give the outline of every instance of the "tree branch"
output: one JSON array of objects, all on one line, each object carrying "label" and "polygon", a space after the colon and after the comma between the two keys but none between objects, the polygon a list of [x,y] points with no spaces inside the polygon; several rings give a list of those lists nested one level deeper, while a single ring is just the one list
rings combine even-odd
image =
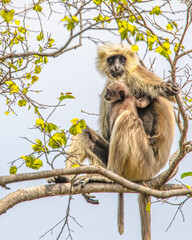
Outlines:
[{"label": "tree branch", "polygon": [[[126,193],[133,192],[125,188],[118,184],[100,183],[88,183],[83,189],[81,185],[73,186],[69,183],[59,183],[61,184],[56,184],[39,186],[33,187],[26,189],[20,189],[7,195],[7,196],[0,200],[0,215],[4,213],[9,209],[22,202],[29,201],[41,198],[54,196],[67,195],[73,195],[85,193],[95,192],[119,192]],[[160,198],[167,198],[175,196],[180,196],[188,194],[192,194],[192,189],[188,189],[184,186],[177,185],[178,189],[174,189],[166,191],[162,191],[154,190],[135,184],[140,188],[139,192],[146,193],[150,193],[152,196]],[[170,188],[168,184],[167,188],[161,188],[166,190]]]}]

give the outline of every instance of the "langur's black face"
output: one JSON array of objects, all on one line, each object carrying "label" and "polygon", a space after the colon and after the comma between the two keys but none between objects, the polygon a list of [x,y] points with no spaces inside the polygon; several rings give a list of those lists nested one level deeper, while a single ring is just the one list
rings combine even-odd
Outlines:
[{"label": "langur's black face", "polygon": [[106,93],[104,97],[104,98],[107,102],[112,103],[120,101],[123,101],[125,98],[125,92],[124,90],[120,90],[120,91],[114,87],[114,89],[112,88],[108,89],[107,87],[106,92]]},{"label": "langur's black face", "polygon": [[110,57],[107,60],[108,65],[111,75],[115,78],[121,77],[124,73],[124,67],[126,63],[126,58],[122,55],[114,55]]},{"label": "langur's black face", "polygon": [[105,100],[109,102],[110,102],[113,97],[112,91],[108,89],[106,89],[106,93],[104,97]]}]

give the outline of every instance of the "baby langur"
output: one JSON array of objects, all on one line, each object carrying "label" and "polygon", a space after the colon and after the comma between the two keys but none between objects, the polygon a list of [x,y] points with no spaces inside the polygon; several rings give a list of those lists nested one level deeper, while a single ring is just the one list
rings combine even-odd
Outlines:
[{"label": "baby langur", "polygon": [[[149,97],[137,98],[131,94],[129,87],[125,83],[119,82],[112,82],[107,88],[106,93],[104,97],[105,101],[108,102],[108,111],[107,115],[109,122],[110,141],[109,148],[109,152],[107,168],[112,171],[130,180],[148,179],[151,173],[147,173],[143,174],[142,169],[144,161],[139,162],[139,159],[148,158],[148,154],[141,156],[136,152],[139,152],[137,148],[147,148],[147,137],[144,143],[144,147],[142,141],[146,132],[150,133],[155,132],[154,129],[156,129],[154,123],[156,119],[156,114],[151,111],[149,104],[151,104],[151,100]],[[123,220],[124,212],[124,205],[123,194],[119,192],[118,205],[119,203],[118,212],[118,223],[119,233],[122,234],[124,230],[124,218]],[[157,153],[157,146],[154,146],[155,144],[154,138],[147,134],[149,142],[149,149],[151,144],[152,146],[149,150],[150,154],[155,156]],[[138,113],[138,109],[147,108],[149,105],[149,109],[144,112],[142,119],[139,118]],[[133,130],[138,136],[139,143],[132,134]],[[148,204],[144,202],[145,198],[140,198],[143,204]]]},{"label": "baby langur", "polygon": [[[134,113],[138,116],[137,109],[138,108],[146,108],[151,102],[150,98],[148,97],[143,97],[138,99],[134,96],[132,94],[130,90],[126,84],[121,82],[114,82],[109,85],[106,90],[106,93],[104,97],[105,101],[109,103],[108,115],[110,131],[110,135],[111,135],[116,119],[125,111],[131,108]],[[142,119],[143,125],[144,125],[144,129],[148,129],[146,130],[151,133],[152,132],[154,117],[156,116],[154,116],[151,111],[150,114],[145,115]],[[155,137],[148,135],[149,140],[149,144],[154,145],[155,145]],[[155,153],[156,149],[154,146],[154,151]]]}]

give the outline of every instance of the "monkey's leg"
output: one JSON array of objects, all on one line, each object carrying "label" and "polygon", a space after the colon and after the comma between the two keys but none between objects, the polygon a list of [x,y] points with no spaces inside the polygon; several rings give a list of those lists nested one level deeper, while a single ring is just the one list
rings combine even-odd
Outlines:
[{"label": "monkey's leg", "polygon": [[[106,140],[101,137],[95,132],[87,126],[85,130],[80,134],[76,135],[72,140],[71,144],[68,151],[69,157],[67,160],[67,162],[66,166],[71,168],[72,164],[78,164],[78,162],[82,162],[85,158],[88,158],[91,164],[96,165],[100,165],[105,166],[107,165],[109,144]],[[111,182],[106,178],[99,175],[100,176],[89,174],[88,174],[84,176],[81,176],[75,179],[74,185],[77,185],[81,183],[82,187],[83,187],[89,182]]]},{"label": "monkey's leg", "polygon": [[[68,157],[66,161],[66,168],[70,168],[71,167],[75,164],[80,164],[87,158],[88,158],[91,164],[97,165],[101,165],[105,166],[107,165],[109,144],[106,140],[99,136],[97,133],[87,126],[86,127],[82,132],[82,133],[72,137],[72,140],[70,145],[68,149]],[[55,183],[62,183],[71,182],[73,179],[74,175],[69,175],[71,176],[60,176],[52,178],[46,179],[50,183],[54,182]],[[94,197],[89,194],[83,194],[83,195],[87,202],[93,203],[94,204],[98,204],[98,200],[95,200]]]},{"label": "monkey's leg", "polygon": [[91,164],[97,165],[101,165],[105,166],[107,165],[109,144],[106,140],[99,136],[97,133],[87,126],[86,127],[82,132],[82,133],[75,136],[73,136],[71,143],[68,150],[68,157],[66,162],[66,166],[67,168],[72,167],[74,163],[75,164],[82,163],[86,157],[89,159]]},{"label": "monkey's leg", "polygon": [[[71,143],[68,150],[68,157],[66,163],[66,167],[68,168],[72,167],[75,164],[81,164],[87,157],[92,165],[100,165],[105,166],[107,165],[109,144],[106,140],[99,136],[97,133],[87,126],[86,127],[82,132],[82,133],[75,136],[73,136]],[[94,197],[89,194],[83,194],[83,195],[87,202],[95,204],[99,204],[97,200],[93,199]],[[58,177],[57,182],[61,180],[63,180],[61,175],[61,177]],[[70,176],[71,180],[74,176]],[[82,179],[78,180],[76,181],[82,181]],[[87,182],[90,180],[86,180]]]},{"label": "monkey's leg", "polygon": [[[109,144],[106,140],[99,136],[97,133],[87,126],[86,127],[82,132],[82,133],[72,137],[72,140],[70,145],[68,149],[68,156],[66,162],[66,168],[70,168],[71,167],[75,164],[81,164],[87,157],[92,165],[101,165],[105,166],[107,165]],[[59,183],[69,182],[74,176],[72,175],[67,177],[65,176],[59,176],[55,181],[55,182]]]}]

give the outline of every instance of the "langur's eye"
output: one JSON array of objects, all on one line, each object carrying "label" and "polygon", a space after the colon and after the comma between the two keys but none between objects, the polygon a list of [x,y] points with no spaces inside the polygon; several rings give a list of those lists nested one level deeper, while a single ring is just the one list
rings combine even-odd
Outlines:
[{"label": "langur's eye", "polygon": [[111,65],[114,63],[114,56],[107,58],[107,62],[110,66]]},{"label": "langur's eye", "polygon": [[126,58],[122,55],[120,55],[119,58],[120,61],[123,65],[126,61]]},{"label": "langur's eye", "polygon": [[111,94],[111,92],[108,88],[107,90],[107,94]]},{"label": "langur's eye", "polygon": [[124,90],[120,90],[119,92],[121,100],[124,100],[125,98],[125,91]]}]

